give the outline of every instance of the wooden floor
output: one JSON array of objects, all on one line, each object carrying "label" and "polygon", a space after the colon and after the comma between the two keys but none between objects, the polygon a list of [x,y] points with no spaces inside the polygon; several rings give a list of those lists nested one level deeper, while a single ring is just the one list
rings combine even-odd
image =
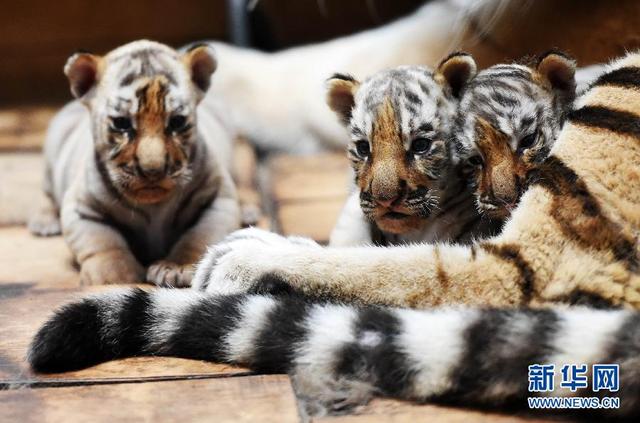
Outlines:
[{"label": "wooden floor", "polygon": [[[134,358],[105,363],[83,371],[46,376],[33,374],[25,362],[26,348],[35,331],[55,308],[68,301],[92,292],[108,290],[113,287],[81,287],[68,250],[61,237],[35,238],[23,227],[38,195],[42,168],[40,149],[46,124],[53,111],[45,108],[0,111],[0,422],[198,421],[294,422],[308,420],[298,409],[298,403],[287,375],[257,375],[243,368],[191,360],[167,358]],[[341,154],[328,154],[306,158],[294,157],[275,157],[257,167],[250,147],[244,144],[238,148],[236,167],[244,201],[260,204],[266,212],[260,225],[288,234],[301,234],[325,242],[346,195],[349,175],[346,161]],[[515,422],[525,420],[520,417],[386,400],[376,400],[351,415],[317,418],[313,422],[404,422],[427,421],[465,422]]]}]

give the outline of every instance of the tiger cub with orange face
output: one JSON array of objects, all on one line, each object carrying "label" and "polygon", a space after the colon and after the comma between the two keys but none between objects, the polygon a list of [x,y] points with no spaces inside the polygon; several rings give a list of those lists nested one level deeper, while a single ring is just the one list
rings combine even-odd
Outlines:
[{"label": "tiger cub with orange face", "polygon": [[476,66],[470,55],[459,53],[446,58],[435,71],[425,67],[405,66],[379,72],[361,83],[348,76],[338,74],[328,81],[328,105],[336,112],[351,134],[352,140],[348,148],[348,155],[354,169],[357,188],[348,201],[331,236],[331,245],[338,246],[411,242],[434,242],[440,240],[468,242],[474,237],[491,234],[499,226],[490,220],[482,221],[473,204],[472,191],[467,188],[452,138],[452,133],[462,88],[475,74]]},{"label": "tiger cub with orange face", "polygon": [[73,55],[64,67],[72,92],[78,100],[66,106],[51,122],[45,145],[46,166],[45,191],[49,199],[47,205],[29,222],[32,232],[41,235],[63,234],[81,268],[81,280],[88,284],[149,282],[167,286],[188,286],[192,276],[192,266],[208,247],[241,225],[235,188],[226,164],[230,162],[232,134],[225,128],[218,112],[198,106],[210,84],[210,78],[216,67],[216,59],[210,46],[197,46],[182,54],[164,45],[148,41],[137,41],[118,48],[103,57],[82,53]]},{"label": "tiger cub with orange face", "polygon": [[516,64],[500,64],[481,71],[465,86],[460,100],[453,138],[456,144],[456,151],[468,172],[468,179],[474,192],[478,210],[487,216],[505,220],[517,204],[526,186],[526,175],[547,157],[573,104],[576,92],[575,61],[561,52],[553,51],[539,57],[534,67]]}]

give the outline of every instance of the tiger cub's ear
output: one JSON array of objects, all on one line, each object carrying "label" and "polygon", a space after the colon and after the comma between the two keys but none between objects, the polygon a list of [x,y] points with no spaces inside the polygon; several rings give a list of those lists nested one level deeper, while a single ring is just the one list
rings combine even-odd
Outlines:
[{"label": "tiger cub's ear", "polygon": [[210,85],[211,76],[215,71],[217,67],[217,60],[213,48],[207,44],[198,44],[189,48],[189,50],[182,55],[182,60],[191,76],[191,80],[199,91],[203,94],[207,91]]},{"label": "tiger cub's ear", "polygon": [[71,56],[67,61],[64,68],[64,72],[68,79],[70,84],[70,88],[72,93],[76,98],[86,100],[87,95],[91,92],[98,82],[103,59],[99,56],[84,52],[80,52]]},{"label": "tiger cub's ear", "polygon": [[354,98],[360,83],[351,76],[344,74],[334,74],[327,82],[327,103],[331,109],[339,116],[344,125],[348,125],[350,121],[355,102]]},{"label": "tiger cub's ear", "polygon": [[437,68],[435,76],[436,81],[446,84],[451,90],[454,97],[459,98],[462,91],[466,84],[477,74],[477,66],[474,59],[470,54],[463,52],[454,52],[440,62]]},{"label": "tiger cub's ear", "polygon": [[550,85],[553,90],[573,97],[575,94],[576,84],[575,80],[576,62],[575,60],[563,52],[555,50],[539,56],[536,69],[541,78],[543,83]]}]

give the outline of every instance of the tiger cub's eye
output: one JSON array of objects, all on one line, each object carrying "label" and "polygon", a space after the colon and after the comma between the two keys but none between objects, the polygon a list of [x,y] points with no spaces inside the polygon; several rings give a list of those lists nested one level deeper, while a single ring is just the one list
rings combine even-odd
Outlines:
[{"label": "tiger cub's eye", "polygon": [[126,132],[131,130],[133,126],[132,127],[132,122],[130,118],[126,117],[113,117],[111,120],[112,126],[111,124],[113,130],[120,132]]},{"label": "tiger cub's eye", "polygon": [[369,156],[370,154],[370,146],[368,141],[364,140],[360,140],[355,143],[357,152],[361,157],[365,158]]},{"label": "tiger cub's eye", "polygon": [[482,167],[484,163],[484,162],[481,156],[479,155],[475,155],[470,157],[467,159],[468,164],[474,167]]},{"label": "tiger cub's eye", "polygon": [[170,117],[167,127],[168,131],[173,132],[179,132],[185,129],[187,125],[187,120],[186,116],[182,115],[175,115]]},{"label": "tiger cub's eye", "polygon": [[521,139],[518,145],[518,151],[521,152],[533,146],[538,138],[538,134],[539,133],[535,132],[526,136]]},{"label": "tiger cub's eye", "polygon": [[412,141],[411,148],[411,152],[417,154],[421,154],[426,152],[430,149],[431,145],[431,140],[427,138],[417,138]]}]

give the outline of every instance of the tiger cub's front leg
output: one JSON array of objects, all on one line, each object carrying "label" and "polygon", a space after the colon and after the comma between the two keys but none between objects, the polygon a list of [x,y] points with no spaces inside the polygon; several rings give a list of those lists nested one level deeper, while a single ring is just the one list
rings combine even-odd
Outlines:
[{"label": "tiger cub's front leg", "polygon": [[108,219],[98,210],[91,205],[95,203],[82,189],[81,184],[76,183],[65,193],[60,214],[63,231],[63,235],[80,267],[81,283],[87,285],[118,284],[144,283],[145,269],[136,259],[122,233],[108,223]]},{"label": "tiger cub's front leg", "polygon": [[40,206],[30,218],[28,222],[28,229],[34,235],[43,237],[60,235],[62,232],[57,208],[54,203],[50,198],[45,198]]},{"label": "tiger cub's front leg", "polygon": [[86,285],[119,284],[127,284],[140,283],[144,281],[144,268],[137,261],[128,249],[112,249],[98,252],[86,258],[81,264],[81,284]]},{"label": "tiger cub's front leg", "polygon": [[43,185],[43,191],[40,195],[38,207],[30,217],[28,223],[28,230],[34,235],[43,237],[60,235],[62,231],[59,214],[58,206],[54,201],[52,192],[53,190],[51,178],[51,170],[47,164]]},{"label": "tiger cub's front leg", "polygon": [[195,265],[206,251],[208,245],[212,245],[222,240],[227,234],[240,227],[241,219],[241,214],[238,202],[235,196],[235,192],[230,180],[225,185],[220,194],[224,198],[216,198],[211,207],[204,212],[197,224],[185,233],[172,248],[169,256],[152,264],[148,269],[146,275],[147,281],[159,286],[170,287],[186,287],[190,286],[193,278]]}]

